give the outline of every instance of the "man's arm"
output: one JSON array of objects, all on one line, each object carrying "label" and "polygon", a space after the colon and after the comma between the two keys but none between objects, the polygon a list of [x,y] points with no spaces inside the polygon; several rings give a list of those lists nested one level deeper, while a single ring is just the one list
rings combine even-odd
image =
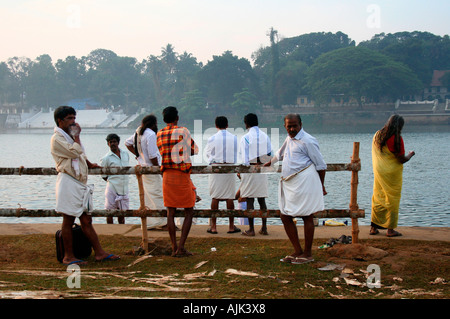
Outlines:
[{"label": "man's arm", "polygon": [[138,154],[136,154],[134,147],[130,145],[126,145],[127,149],[133,154],[137,157],[138,157]]},{"label": "man's arm", "polygon": [[327,191],[326,191],[324,183],[325,179],[325,176],[326,170],[321,170],[317,171],[319,175],[320,180],[322,185],[323,193],[323,195],[327,195]]}]

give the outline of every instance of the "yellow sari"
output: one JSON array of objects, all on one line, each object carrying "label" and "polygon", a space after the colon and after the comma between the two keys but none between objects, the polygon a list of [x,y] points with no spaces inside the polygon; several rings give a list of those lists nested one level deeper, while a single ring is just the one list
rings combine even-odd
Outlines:
[{"label": "yellow sari", "polygon": [[401,164],[392,152],[385,145],[381,152],[379,146],[375,143],[378,132],[374,136],[372,144],[372,160],[374,176],[374,180],[372,202],[371,221],[380,228],[393,229],[397,227],[400,200],[401,196],[402,182],[403,164]]}]

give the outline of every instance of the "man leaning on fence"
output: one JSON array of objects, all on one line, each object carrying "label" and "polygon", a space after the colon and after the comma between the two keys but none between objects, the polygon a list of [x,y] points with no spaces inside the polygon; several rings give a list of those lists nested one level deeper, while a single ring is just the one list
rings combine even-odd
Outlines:
[{"label": "man leaning on fence", "polygon": [[[101,177],[108,183],[105,189],[105,210],[129,210],[129,179],[128,175],[112,175],[108,176],[106,175]],[[119,147],[120,142],[120,138],[117,134],[111,133],[106,137],[107,145],[109,146],[110,150],[105,156],[100,159],[100,164],[104,167],[125,167],[129,166],[129,157],[128,153]],[[125,217],[119,215],[118,220],[119,224],[125,224]],[[107,224],[113,224],[113,216],[107,216]]]},{"label": "man leaning on fence", "polygon": [[[228,125],[228,119],[224,116],[218,116],[215,120],[215,125],[218,130],[218,132],[209,138],[207,144],[205,151],[208,162],[211,165],[232,165],[236,164],[238,151],[237,136],[227,131]],[[235,180],[236,178],[234,173],[228,174],[210,174],[208,178],[208,183],[211,199],[212,197],[211,209],[215,210],[219,209],[219,201],[226,201],[226,208],[230,210],[234,210],[234,199],[236,194],[235,185]],[[238,233],[242,231],[234,225],[234,217],[229,217],[229,228],[228,233]],[[211,226],[207,231],[208,233],[217,234],[216,216],[210,219]]]},{"label": "man leaning on fence", "polygon": [[[167,223],[169,235],[172,245],[172,256],[179,257],[189,256],[193,254],[185,249],[185,243],[191,228],[193,217],[193,210],[196,200],[196,189],[192,182],[190,175],[192,166],[190,157],[198,153],[198,147],[193,140],[187,128],[178,126],[178,112],[176,108],[172,106],[168,106],[163,111],[163,120],[167,125],[157,133],[157,145],[162,157],[161,166],[161,170],[163,174],[163,194],[164,206],[167,207]],[[180,239],[177,243],[175,222],[174,219],[176,208],[184,208],[185,218],[182,226]]]},{"label": "man leaning on fence", "polygon": [[[256,114],[250,113],[244,117],[244,122],[248,131],[241,139],[240,146],[240,151],[242,162],[246,165],[260,165],[270,161],[272,150],[271,141],[267,134],[258,127],[258,118]],[[267,209],[265,200],[268,196],[268,180],[267,175],[256,173],[241,173],[241,177],[240,194],[242,198],[246,198],[247,209],[254,209],[254,200],[257,199],[259,206],[262,211]],[[242,232],[242,235],[249,236],[255,236],[254,223],[254,218],[248,218],[249,230]],[[266,218],[262,218],[262,227],[258,234],[268,235]]]},{"label": "man leaning on fence", "polygon": [[88,161],[80,139],[81,128],[79,124],[75,122],[76,118],[76,112],[71,106],[60,106],[54,112],[54,118],[56,125],[51,141],[51,152],[56,164],[56,169],[58,173],[56,185],[56,211],[62,214],[63,218],[62,227],[62,237],[65,251],[63,261],[67,265],[74,264],[83,265],[87,262],[76,258],[73,252],[73,243],[72,228],[76,217],[79,218],[82,229],[84,233],[91,243],[95,253],[95,261],[117,260],[121,257],[105,252],[101,246],[96,232],[92,224],[92,219],[88,211],[92,208],[92,200],[93,186],[87,185],[88,175],[88,168],[95,168],[99,166]]},{"label": "man leaning on fence", "polygon": [[[280,216],[287,235],[294,248],[294,253],[281,259],[282,262],[297,264],[302,264],[314,261],[311,252],[312,244],[314,236],[314,227],[313,214],[324,209],[324,200],[323,196],[327,193],[324,186],[325,173],[327,166],[320,152],[318,143],[316,139],[302,129],[302,124],[301,117],[297,114],[287,114],[284,120],[284,125],[288,134],[282,146],[269,163],[267,163],[263,166],[268,166],[282,159],[282,177],[279,183],[278,199],[280,211]],[[296,225],[293,218],[302,217],[304,224],[305,250],[300,244]]]}]

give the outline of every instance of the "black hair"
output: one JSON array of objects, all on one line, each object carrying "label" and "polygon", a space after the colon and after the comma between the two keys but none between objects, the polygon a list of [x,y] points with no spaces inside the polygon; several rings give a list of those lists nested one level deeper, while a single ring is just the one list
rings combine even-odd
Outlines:
[{"label": "black hair", "polygon": [[106,138],[107,143],[108,142],[114,139],[116,139],[118,143],[119,141],[120,143],[120,138],[117,134],[113,133],[109,134],[108,134]]},{"label": "black hair", "polygon": [[175,122],[178,118],[178,112],[175,106],[168,106],[162,111],[163,117],[164,122],[169,124]]},{"label": "black hair", "polygon": [[394,135],[394,146],[395,152],[399,152],[401,143],[401,131],[404,125],[404,120],[402,116],[394,114],[388,120],[382,129],[378,131],[378,133],[375,138],[376,144],[378,144],[380,151],[386,143],[389,138]]},{"label": "black hair", "polygon": [[62,120],[68,115],[76,115],[76,112],[74,108],[69,106],[60,106],[54,110],[54,119],[57,126],[58,126],[58,119],[61,120]]},{"label": "black hair", "polygon": [[150,128],[150,129],[155,125],[157,124],[157,119],[155,115],[151,114],[144,117],[141,122],[141,126],[139,131],[139,135],[143,135],[145,130],[148,128]]},{"label": "black hair", "polygon": [[215,120],[215,124],[217,128],[224,129],[228,127],[228,119],[224,116],[217,116]]},{"label": "black hair", "polygon": [[250,114],[245,115],[244,119],[244,123],[248,125],[249,127],[258,126],[258,119],[257,115],[253,113],[248,113]]}]

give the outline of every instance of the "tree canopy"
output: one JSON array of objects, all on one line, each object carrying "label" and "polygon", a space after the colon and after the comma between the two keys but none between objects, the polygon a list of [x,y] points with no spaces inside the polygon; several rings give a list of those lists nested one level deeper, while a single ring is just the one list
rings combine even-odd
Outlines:
[{"label": "tree canopy", "polygon": [[[141,108],[155,110],[170,104],[177,105],[193,112],[237,113],[245,109],[256,111],[263,105],[272,105],[276,107],[287,104],[295,104],[298,96],[307,95],[323,105],[332,97],[370,101],[388,101],[407,95],[419,93],[430,84],[433,70],[450,70],[450,39],[448,35],[442,37],[426,32],[401,32],[390,34],[381,33],[357,45],[344,33],[319,32],[284,38],[272,27],[267,33],[268,38],[267,45],[256,50],[252,55],[252,61],[236,56],[230,50],[214,56],[204,66],[189,52],[178,53],[170,43],[162,47],[160,54],[149,54],[142,62],[133,57],[118,56],[114,51],[99,48],[82,57],[69,56],[55,61],[46,53],[32,60],[27,57],[13,57],[0,63],[0,108],[13,104],[23,109],[55,107],[74,99],[93,98],[103,107],[120,107],[127,113],[132,113]],[[449,81],[446,77],[444,81],[447,86]]]}]

